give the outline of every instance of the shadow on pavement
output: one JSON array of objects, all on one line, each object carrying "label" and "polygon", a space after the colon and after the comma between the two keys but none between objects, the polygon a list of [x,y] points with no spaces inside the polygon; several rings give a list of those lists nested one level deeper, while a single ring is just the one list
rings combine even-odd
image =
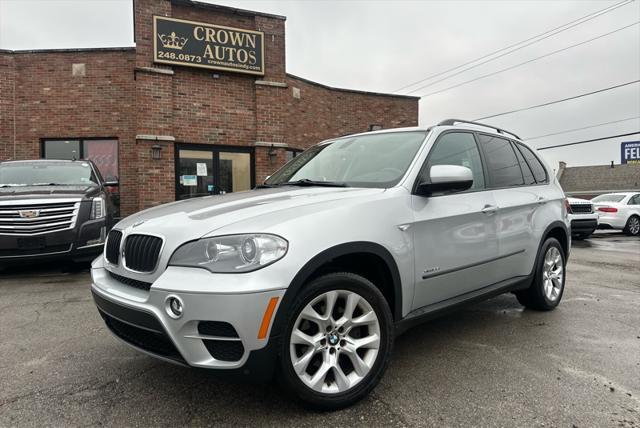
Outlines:
[{"label": "shadow on pavement", "polygon": [[65,274],[74,274],[78,273],[89,272],[90,266],[90,262],[80,262],[64,261],[65,260],[42,263],[24,263],[14,264],[7,266],[0,266],[0,278],[7,276],[19,277],[20,276],[41,276]]}]

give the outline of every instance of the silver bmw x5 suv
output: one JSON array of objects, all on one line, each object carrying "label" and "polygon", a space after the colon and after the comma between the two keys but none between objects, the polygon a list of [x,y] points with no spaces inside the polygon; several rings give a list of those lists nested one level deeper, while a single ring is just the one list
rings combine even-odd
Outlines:
[{"label": "silver bmw x5 suv", "polygon": [[395,336],[411,326],[458,306],[512,291],[521,304],[535,310],[552,310],[562,298],[571,237],[563,191],[547,165],[513,133],[471,122],[448,120],[430,128],[406,128],[359,134],[321,142],[293,159],[254,190],[171,203],[143,211],[119,222],[109,234],[104,254],[92,264],[92,293],[99,312],[113,334],[142,352],[179,364],[230,372],[254,379],[279,378],[295,398],[315,408],[338,409],[361,399],[377,385],[389,361]]}]

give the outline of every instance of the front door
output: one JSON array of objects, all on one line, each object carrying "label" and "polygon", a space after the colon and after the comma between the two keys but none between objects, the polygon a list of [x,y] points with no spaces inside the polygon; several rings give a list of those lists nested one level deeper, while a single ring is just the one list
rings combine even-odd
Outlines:
[{"label": "front door", "polygon": [[454,194],[426,196],[412,195],[412,206],[414,217],[415,278],[416,282],[413,309],[417,309],[465,294],[499,281],[499,272],[494,268],[498,254],[498,246],[496,230],[496,204],[492,190],[486,189],[483,165],[474,134],[470,132],[448,132],[440,136],[432,149],[418,180],[427,181],[430,167],[434,165],[460,165],[472,169],[474,182],[470,190]]},{"label": "front door", "polygon": [[253,163],[253,154],[251,148],[242,148],[185,144],[176,146],[176,200],[194,197],[249,190],[254,186]]}]

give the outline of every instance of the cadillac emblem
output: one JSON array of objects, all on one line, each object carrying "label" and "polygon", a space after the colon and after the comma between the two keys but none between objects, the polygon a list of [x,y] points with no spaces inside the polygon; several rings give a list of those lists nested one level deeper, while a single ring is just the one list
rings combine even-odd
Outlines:
[{"label": "cadillac emblem", "polygon": [[39,217],[40,213],[40,210],[19,210],[18,212],[21,218],[34,218]]}]

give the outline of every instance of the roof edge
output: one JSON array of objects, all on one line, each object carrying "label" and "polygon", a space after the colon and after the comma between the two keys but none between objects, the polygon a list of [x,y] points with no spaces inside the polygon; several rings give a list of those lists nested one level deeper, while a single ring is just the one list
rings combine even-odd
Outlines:
[{"label": "roof edge", "polygon": [[334,87],[323,84],[303,78],[299,76],[294,75],[290,73],[286,73],[286,76],[295,79],[297,79],[303,82],[326,89],[336,91],[354,93],[366,95],[372,95],[389,97],[398,98],[420,100],[421,97],[418,96],[402,95],[386,93],[359,90],[349,89]]},{"label": "roof edge", "polygon": [[33,53],[65,53],[88,52],[112,52],[131,51],[135,51],[136,46],[131,46],[129,47],[106,47],[84,48],[64,48],[42,49],[20,49],[16,50],[0,49],[0,53],[24,54]]},{"label": "roof edge", "polygon": [[247,16],[261,16],[286,21],[286,16],[255,11],[214,4],[195,0],[169,0],[172,4],[195,7],[235,14]]}]

